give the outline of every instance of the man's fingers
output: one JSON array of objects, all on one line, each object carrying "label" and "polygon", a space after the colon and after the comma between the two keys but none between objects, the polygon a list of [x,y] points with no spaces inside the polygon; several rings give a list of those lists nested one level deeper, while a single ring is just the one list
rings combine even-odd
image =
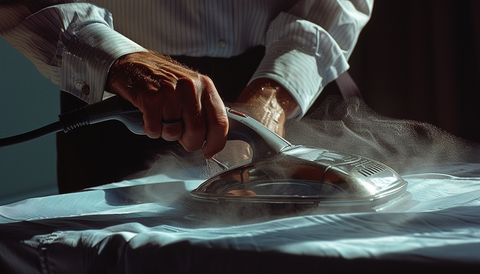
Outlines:
[{"label": "man's fingers", "polygon": [[216,154],[224,148],[226,143],[228,131],[228,119],[224,105],[222,100],[216,91],[214,86],[210,79],[206,78],[207,86],[201,100],[207,126],[207,134],[203,150],[203,156],[208,159],[212,158]]},{"label": "man's fingers", "polygon": [[140,105],[139,108],[142,111],[143,115],[143,124],[142,128],[146,135],[151,138],[156,139],[160,137],[162,133],[162,126],[161,122],[162,118],[161,114],[161,110],[158,106]]},{"label": "man's fingers", "polygon": [[146,53],[132,53],[118,59],[110,71],[108,80],[109,90],[113,91],[130,101],[144,113],[143,117],[144,121],[143,129],[147,136],[154,138],[162,138],[169,141],[179,140],[187,151],[194,151],[203,148],[203,155],[209,159],[224,148],[228,129],[228,121],[223,103],[215,88],[213,82],[207,77],[199,74],[174,62],[170,59],[148,52]]},{"label": "man's fingers", "polygon": [[202,148],[207,131],[204,112],[197,97],[197,93],[195,84],[193,81],[186,79],[180,79],[177,84],[177,89],[184,99],[183,110],[182,115],[184,123],[184,133],[181,139],[179,140],[183,147],[188,151],[196,151]]},{"label": "man's fingers", "polygon": [[157,103],[162,105],[162,121],[161,119],[162,127],[162,138],[168,141],[175,141],[181,138],[184,130],[183,125],[182,114],[183,104],[181,96],[177,85],[177,88],[167,87],[163,87],[165,96],[163,96],[163,100]]},{"label": "man's fingers", "polygon": [[162,138],[166,140],[167,141],[176,141],[180,139],[182,137],[183,133],[183,122],[180,120],[174,123],[172,122],[168,122],[168,124],[163,123],[162,128]]}]

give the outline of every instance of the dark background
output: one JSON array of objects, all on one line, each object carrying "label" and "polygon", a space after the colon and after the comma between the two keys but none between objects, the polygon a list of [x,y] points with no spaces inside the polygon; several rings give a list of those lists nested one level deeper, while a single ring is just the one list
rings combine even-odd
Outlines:
[{"label": "dark background", "polygon": [[[11,136],[29,131],[46,125],[58,119],[59,109],[59,88],[42,75],[38,71],[32,63],[4,39],[0,37],[0,138]],[[0,205],[28,198],[58,193],[57,189],[55,135],[50,135],[38,139],[7,147],[0,148]]]},{"label": "dark background", "polygon": [[475,142],[480,142],[480,130],[478,126],[480,115],[480,83],[479,79],[480,47],[480,1],[476,0],[376,0],[371,20],[364,29],[350,61],[351,67],[350,72],[362,91],[366,103],[378,113],[392,118],[409,119],[431,123],[453,134]]}]

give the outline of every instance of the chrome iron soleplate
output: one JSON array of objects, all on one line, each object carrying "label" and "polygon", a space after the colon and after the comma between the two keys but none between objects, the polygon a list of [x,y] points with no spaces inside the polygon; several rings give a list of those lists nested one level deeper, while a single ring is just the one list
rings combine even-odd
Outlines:
[{"label": "chrome iron soleplate", "polygon": [[306,209],[321,209],[333,212],[382,210],[382,205],[397,203],[392,201],[404,202],[408,197],[406,193],[407,183],[391,168],[377,161],[358,156],[321,149],[297,146],[261,162],[248,164],[222,173],[206,181],[191,193],[192,197],[195,201],[204,202],[231,210],[237,208],[244,210],[246,206],[252,206],[275,210],[295,207],[295,211]]}]

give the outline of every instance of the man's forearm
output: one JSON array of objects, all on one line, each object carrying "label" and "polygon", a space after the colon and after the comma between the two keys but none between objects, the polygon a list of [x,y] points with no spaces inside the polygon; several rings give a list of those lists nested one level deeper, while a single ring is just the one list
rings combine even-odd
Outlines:
[{"label": "man's forearm", "polygon": [[315,1],[300,1],[289,10],[281,13],[269,24],[269,28],[266,34],[266,54],[252,79],[267,78],[274,80],[287,89],[299,105],[299,111],[291,118],[300,118],[304,115],[326,85],[335,79],[349,68],[348,59],[354,47],[361,30],[368,21],[372,10],[373,0],[352,0],[348,1],[334,0],[319,0]]},{"label": "man's forearm", "polygon": [[63,90],[69,92],[90,103],[97,102],[102,99],[109,67],[118,57],[132,52],[145,51],[145,49],[114,30],[111,15],[107,10],[91,4],[67,0],[59,1],[48,0],[28,1],[19,1],[12,5],[0,3],[0,35],[32,61],[40,72]]},{"label": "man's forearm", "polygon": [[251,82],[244,90],[239,97],[237,101],[238,106],[254,118],[259,121],[271,130],[282,136],[284,135],[284,124],[286,119],[294,114],[298,110],[298,105],[294,98],[289,93],[286,89],[273,80],[266,78],[260,78]]}]

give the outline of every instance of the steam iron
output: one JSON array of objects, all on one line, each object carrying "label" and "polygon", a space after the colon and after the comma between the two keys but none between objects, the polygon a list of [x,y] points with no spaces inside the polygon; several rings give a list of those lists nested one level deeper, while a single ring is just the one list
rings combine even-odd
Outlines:
[{"label": "steam iron", "polygon": [[252,147],[253,157],[250,163],[225,171],[207,180],[191,192],[194,204],[189,207],[204,211],[226,212],[240,216],[270,214],[297,214],[303,212],[320,212],[324,213],[370,211],[381,211],[392,208],[411,198],[411,194],[406,191],[408,183],[404,180],[391,168],[377,161],[360,156],[318,148],[298,145],[293,145],[283,138],[272,132],[249,116],[229,108],[227,109],[230,125],[228,140],[243,140]]},{"label": "steam iron", "polygon": [[[406,191],[407,183],[391,168],[377,161],[360,156],[323,149],[292,144],[269,130],[256,120],[240,112],[227,108],[230,126],[228,140],[243,140],[253,148],[252,162],[225,171],[207,180],[191,192],[192,201],[186,206],[196,210],[232,214],[243,216],[270,214],[296,214],[307,211],[327,212],[381,211],[394,208],[410,198],[411,194]],[[0,139],[0,147],[19,143],[62,130],[66,132],[79,127],[109,120],[120,120],[135,134],[144,134],[142,127],[143,121],[141,112],[130,103],[117,95],[106,100],[69,113],[61,114],[59,121],[39,129],[16,136]]]}]

